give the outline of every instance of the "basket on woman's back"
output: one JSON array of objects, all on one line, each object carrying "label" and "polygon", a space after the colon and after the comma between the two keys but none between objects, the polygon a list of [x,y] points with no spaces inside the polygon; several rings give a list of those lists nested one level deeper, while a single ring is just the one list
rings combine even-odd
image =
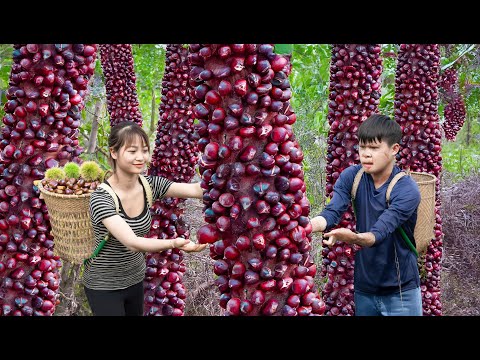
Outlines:
[{"label": "basket on woman's back", "polygon": [[51,233],[54,238],[54,253],[67,261],[80,264],[86,258],[91,255],[94,245],[94,236],[90,218],[89,206],[91,193],[87,193],[80,195],[67,195],[54,193],[44,189],[41,183],[38,186],[47,207],[50,219],[52,229]]},{"label": "basket on woman's back", "polygon": [[91,254],[94,246],[94,237],[89,210],[91,193],[99,186],[105,174],[96,162],[86,161],[79,165],[72,162],[67,163],[63,168],[57,167],[48,169],[45,174],[45,178],[36,183],[43,199],[46,203],[51,225],[51,233],[54,238],[54,253],[63,259],[75,263],[80,263]]}]

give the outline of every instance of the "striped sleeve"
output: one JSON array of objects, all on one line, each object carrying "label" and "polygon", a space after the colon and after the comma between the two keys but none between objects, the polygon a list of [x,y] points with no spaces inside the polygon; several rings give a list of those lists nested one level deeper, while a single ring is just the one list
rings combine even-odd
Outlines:
[{"label": "striped sleeve", "polygon": [[158,200],[164,197],[169,188],[173,182],[173,181],[170,180],[166,178],[159,176],[146,176],[147,181],[149,182],[152,188],[152,192],[153,200],[154,201]]},{"label": "striped sleeve", "polygon": [[117,215],[115,208],[115,204],[113,198],[109,193],[102,189],[96,189],[92,194],[90,198],[90,214],[92,223],[97,225],[104,219],[112,216]]}]

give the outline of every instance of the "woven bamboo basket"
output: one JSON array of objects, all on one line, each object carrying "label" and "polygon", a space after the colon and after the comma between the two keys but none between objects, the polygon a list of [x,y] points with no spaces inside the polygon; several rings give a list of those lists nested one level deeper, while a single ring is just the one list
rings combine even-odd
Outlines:
[{"label": "woven bamboo basket", "polygon": [[411,171],[410,174],[417,184],[419,188],[421,196],[421,200],[417,212],[417,222],[414,231],[414,236],[415,238],[417,251],[421,254],[425,253],[430,242],[434,236],[435,216],[435,200],[436,178],[433,174],[415,172]]},{"label": "woven bamboo basket", "polygon": [[52,230],[51,232],[54,238],[54,254],[59,256],[63,259],[73,263],[80,264],[91,255],[94,248],[94,236],[90,218],[89,204],[91,193],[79,195],[68,195],[58,194],[45,190],[40,182],[38,187],[46,204],[50,218]]}]

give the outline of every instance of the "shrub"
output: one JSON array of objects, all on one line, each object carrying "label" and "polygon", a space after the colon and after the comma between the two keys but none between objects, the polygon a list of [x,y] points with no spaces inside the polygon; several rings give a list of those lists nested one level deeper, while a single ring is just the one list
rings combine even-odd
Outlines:
[{"label": "shrub", "polygon": [[442,267],[442,300],[445,315],[480,315],[480,284],[478,280],[480,275],[480,174],[466,176],[464,180],[451,184],[445,181],[445,186],[442,192],[443,214],[443,230],[444,230]]}]

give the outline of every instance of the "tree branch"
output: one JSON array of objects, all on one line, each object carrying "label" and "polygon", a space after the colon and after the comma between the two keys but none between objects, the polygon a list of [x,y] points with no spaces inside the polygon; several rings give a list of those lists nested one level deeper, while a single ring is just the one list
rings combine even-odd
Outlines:
[{"label": "tree branch", "polygon": [[155,103],[155,91],[153,87],[152,90],[152,96],[151,107],[151,111],[150,130],[150,135],[154,133],[155,129],[155,114],[156,110]]},{"label": "tree branch", "polygon": [[[95,149],[95,152],[97,152],[97,151],[101,153],[106,157],[108,158],[109,155],[106,153],[97,145]],[[89,139],[87,135],[86,135],[82,132],[83,137],[87,139],[88,141]]]}]

